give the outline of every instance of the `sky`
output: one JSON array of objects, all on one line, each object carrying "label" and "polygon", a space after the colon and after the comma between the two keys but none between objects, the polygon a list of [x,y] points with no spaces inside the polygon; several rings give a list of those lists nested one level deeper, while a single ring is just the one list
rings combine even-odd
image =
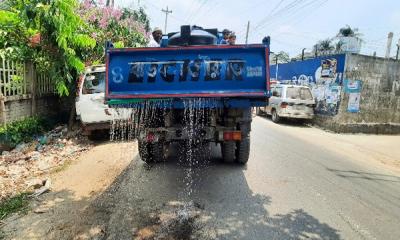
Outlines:
[{"label": "sky", "polygon": [[179,31],[181,25],[197,25],[206,28],[217,28],[221,30],[227,28],[235,32],[237,36],[237,43],[245,43],[247,22],[250,21],[249,36],[249,43],[260,43],[264,36],[271,36],[271,51],[287,51],[291,57],[299,55],[304,47],[308,52],[317,41],[335,37],[341,27],[345,27],[347,24],[354,28],[358,28],[364,41],[362,47],[361,53],[371,55],[376,51],[378,56],[385,56],[388,32],[394,32],[394,37],[392,45],[391,56],[396,54],[398,40],[400,39],[400,0],[283,0],[251,0],[243,1],[221,0],[115,0],[115,4],[119,6],[136,8],[139,6],[144,7],[150,18],[152,28],[159,27],[164,30],[165,14],[161,10],[167,8],[173,12],[168,17],[167,32]]}]

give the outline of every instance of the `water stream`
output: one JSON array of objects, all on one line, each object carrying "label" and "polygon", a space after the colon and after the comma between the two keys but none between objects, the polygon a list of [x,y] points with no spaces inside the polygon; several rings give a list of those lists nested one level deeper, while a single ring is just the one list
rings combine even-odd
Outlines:
[{"label": "water stream", "polygon": [[193,196],[196,186],[202,176],[202,170],[209,165],[210,157],[210,143],[204,140],[202,136],[206,135],[206,128],[212,125],[213,117],[213,112],[216,111],[217,99],[197,98],[182,99],[183,109],[170,111],[173,104],[172,100],[146,101],[140,103],[128,104],[113,107],[110,134],[111,141],[131,141],[140,139],[147,135],[148,128],[155,128],[163,126],[166,116],[174,115],[171,121],[175,124],[181,124],[183,134],[187,136],[185,139],[178,142],[178,148],[177,161],[183,172],[183,178],[177,180],[183,183],[184,188],[176,198],[183,203],[176,212],[177,221],[181,224],[192,221],[191,216],[195,205],[193,200]]}]

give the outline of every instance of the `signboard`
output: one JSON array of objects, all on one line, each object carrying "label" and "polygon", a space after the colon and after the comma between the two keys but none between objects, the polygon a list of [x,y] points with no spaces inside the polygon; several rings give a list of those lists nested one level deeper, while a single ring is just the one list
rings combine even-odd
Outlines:
[{"label": "signboard", "polygon": [[269,54],[268,49],[263,45],[237,45],[233,46],[214,46],[167,48],[143,48],[121,49],[112,49],[107,52],[107,82],[106,95],[107,99],[130,98],[148,98],[197,96],[202,97],[245,96],[264,97],[268,95],[269,72],[267,67]]},{"label": "signboard", "polygon": [[362,81],[360,80],[353,80],[345,79],[344,81],[345,93],[360,93],[362,88]]},{"label": "signboard", "polygon": [[350,93],[349,96],[348,108],[348,112],[357,113],[358,113],[360,109],[359,110],[360,100],[360,93]]}]

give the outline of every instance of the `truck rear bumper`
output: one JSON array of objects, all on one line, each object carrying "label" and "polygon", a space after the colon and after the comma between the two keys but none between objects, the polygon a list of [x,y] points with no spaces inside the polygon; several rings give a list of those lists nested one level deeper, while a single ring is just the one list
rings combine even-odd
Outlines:
[{"label": "truck rear bumper", "polygon": [[141,141],[150,142],[155,142],[159,141],[172,142],[190,140],[194,142],[205,142],[203,141],[212,142],[219,142],[224,141],[224,132],[230,132],[235,131],[235,129],[226,127],[205,127],[194,129],[183,127],[170,127],[168,128],[149,128],[144,132],[140,132],[139,138]]},{"label": "truck rear bumper", "polygon": [[96,123],[82,123],[83,130],[83,134],[86,135],[90,135],[91,131],[98,130],[105,130],[110,129],[110,122],[98,122]]},{"label": "truck rear bumper", "polygon": [[283,114],[279,114],[279,117],[287,118],[302,119],[313,119],[314,115],[315,114],[299,113],[281,113]]}]

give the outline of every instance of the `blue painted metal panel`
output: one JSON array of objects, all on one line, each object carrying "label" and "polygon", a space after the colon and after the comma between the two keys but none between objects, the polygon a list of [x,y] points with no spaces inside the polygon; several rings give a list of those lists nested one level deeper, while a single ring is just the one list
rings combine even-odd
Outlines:
[{"label": "blue painted metal panel", "polygon": [[268,50],[264,45],[237,45],[232,47],[228,46],[189,47],[185,48],[147,48],[125,49],[111,49],[107,51],[107,85],[106,96],[108,100],[115,99],[155,98],[172,97],[265,97],[269,95],[268,86],[269,81]]},{"label": "blue painted metal panel", "polygon": [[[335,79],[335,83],[341,85],[342,83],[345,64],[345,54],[337,54],[339,55],[334,55],[318,57],[312,59],[308,59],[303,61],[296,61],[282,64],[278,64],[278,68],[276,65],[271,65],[271,80],[276,80],[283,83],[299,84],[308,85],[305,83],[312,84],[316,84],[318,80],[330,79],[334,77]],[[278,72],[275,71],[278,69]]]}]

